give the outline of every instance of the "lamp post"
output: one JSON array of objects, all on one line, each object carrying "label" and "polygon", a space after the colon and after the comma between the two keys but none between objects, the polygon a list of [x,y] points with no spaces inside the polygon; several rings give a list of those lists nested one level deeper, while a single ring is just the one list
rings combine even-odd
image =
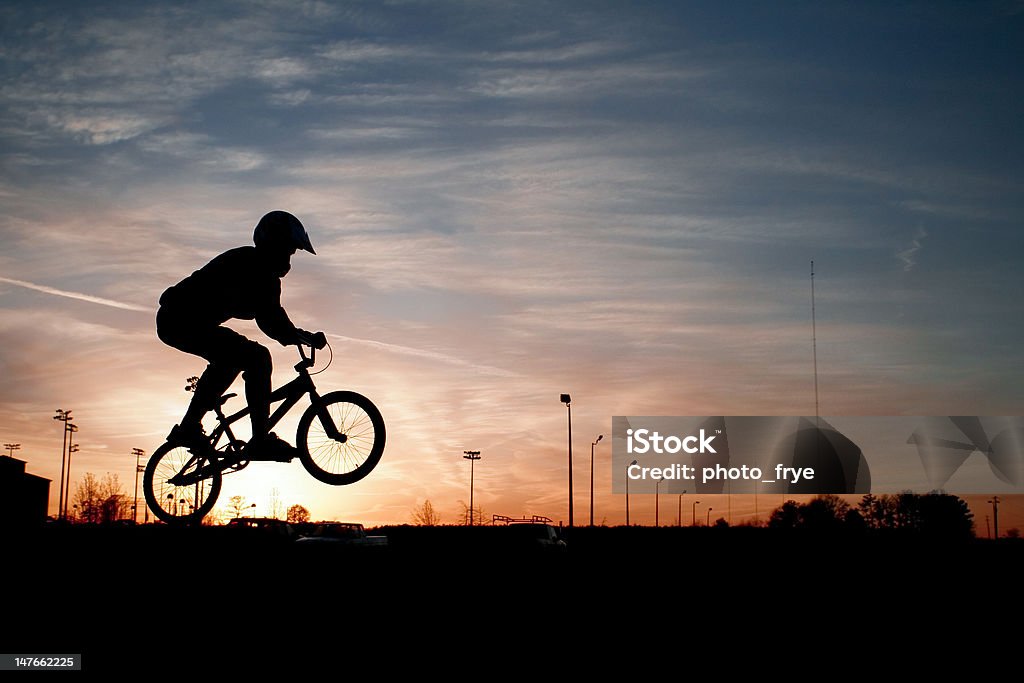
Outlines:
[{"label": "lamp post", "polygon": [[683,497],[687,491],[685,489],[678,497],[678,509],[677,516],[678,514],[677,521],[678,525],[680,528],[682,524],[681,513],[681,502]]},{"label": "lamp post", "polygon": [[[252,517],[254,520],[256,516],[255,511],[256,507],[256,503],[252,503],[250,507],[251,507],[252,511]],[[184,499],[182,502],[184,503]]]},{"label": "lamp post", "polygon": [[710,526],[710,512],[711,512],[713,508],[711,507],[710,506],[707,510],[706,526]]},{"label": "lamp post", "polygon": [[993,524],[994,538],[997,539],[999,538],[998,518],[998,506],[999,502],[1001,502],[997,495],[988,501],[993,507]]},{"label": "lamp post", "polygon": [[144,450],[137,448],[132,448],[132,454],[136,455],[137,461],[135,471],[136,475],[135,480],[135,487],[133,507],[133,522],[137,524],[138,479],[138,475],[142,470],[140,463],[141,456],[145,454]]},{"label": "lamp post", "polygon": [[693,504],[692,503],[691,518],[691,526],[695,526],[695,511],[696,505],[700,503],[701,502],[695,500]]},{"label": "lamp post", "polygon": [[660,502],[659,498],[660,490],[660,484],[663,480],[663,476],[656,479],[656,527],[660,527]]},{"label": "lamp post", "polygon": [[471,494],[469,514],[469,526],[473,526],[475,512],[474,503],[474,474],[475,462],[481,458],[480,451],[474,451],[466,450],[463,457],[471,462]]},{"label": "lamp post", "polygon": [[758,497],[758,481],[756,478],[754,481],[754,492],[755,514],[755,520],[754,518],[755,527],[759,522]]},{"label": "lamp post", "polygon": [[560,401],[565,404],[567,408],[568,422],[568,477],[569,499],[569,516],[568,525],[571,530],[573,528],[574,520],[573,495],[573,473],[572,450],[571,421],[571,398],[569,394],[560,394]]},{"label": "lamp post", "polygon": [[625,482],[626,486],[626,527],[630,526],[629,494],[629,478],[628,471],[629,467],[637,464],[637,460],[633,460],[626,468]]},{"label": "lamp post", "polygon": [[594,450],[597,444],[603,439],[603,435],[599,435],[596,440],[592,442],[591,457],[590,486],[590,526],[593,527],[594,523]]},{"label": "lamp post", "polygon": [[59,497],[57,514],[58,518],[62,517],[62,513],[64,506],[63,496],[66,459],[67,440],[68,430],[68,422],[72,420],[71,414],[71,410],[56,409],[56,414],[52,419],[64,422],[61,458],[61,475],[59,487]]},{"label": "lamp post", "polygon": [[[64,507],[63,516],[67,517],[67,508],[69,503],[70,493],[70,477],[71,468],[72,454],[79,451],[79,444],[69,444],[67,451],[67,474],[65,482],[64,501]],[[78,429],[77,425],[73,424],[68,425],[70,433],[74,434]]]}]

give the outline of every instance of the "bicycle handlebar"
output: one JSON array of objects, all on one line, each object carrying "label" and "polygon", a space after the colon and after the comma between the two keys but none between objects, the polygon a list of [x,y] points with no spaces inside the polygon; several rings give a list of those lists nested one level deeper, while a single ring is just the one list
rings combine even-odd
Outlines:
[{"label": "bicycle handlebar", "polygon": [[327,344],[327,340],[326,335],[322,332],[311,333],[304,330],[296,330],[300,345],[304,345],[309,346],[313,349],[323,349]]},{"label": "bicycle handlebar", "polygon": [[[303,330],[297,330],[299,341],[297,345],[301,361],[296,367],[312,368],[315,364],[316,352],[317,348],[322,349],[327,346],[327,341],[326,336],[323,332],[309,333]],[[308,357],[305,350],[308,345],[310,351]]]}]

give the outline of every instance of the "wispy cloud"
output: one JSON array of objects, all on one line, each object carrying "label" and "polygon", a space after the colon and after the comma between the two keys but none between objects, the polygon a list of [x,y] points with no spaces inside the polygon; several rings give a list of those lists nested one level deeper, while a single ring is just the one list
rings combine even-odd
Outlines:
[{"label": "wispy cloud", "polygon": [[903,270],[907,272],[911,271],[917,264],[917,254],[922,248],[924,239],[929,235],[924,228],[919,226],[917,229],[909,247],[897,252],[897,257],[903,264]]},{"label": "wispy cloud", "polygon": [[22,280],[0,277],[1,282],[53,295],[87,302],[119,309],[146,312],[151,312],[151,309],[133,304],[113,300],[84,293],[59,289]]},{"label": "wispy cloud", "polygon": [[429,350],[381,342],[373,340],[355,338],[334,334],[327,335],[342,342],[363,345],[396,354],[424,359],[461,367],[481,374],[499,377],[516,377],[517,373],[499,368],[473,363],[451,355]]}]

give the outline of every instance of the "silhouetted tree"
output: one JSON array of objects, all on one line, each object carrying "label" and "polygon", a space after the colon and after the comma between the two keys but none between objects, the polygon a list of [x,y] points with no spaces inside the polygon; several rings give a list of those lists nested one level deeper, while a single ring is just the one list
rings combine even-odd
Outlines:
[{"label": "silhouetted tree", "polygon": [[[473,525],[478,526],[487,524],[490,520],[485,520],[484,513],[482,506],[477,506],[472,512]],[[469,506],[465,501],[459,500],[459,504],[462,508],[462,512],[460,516],[464,525],[469,525],[471,512]]]},{"label": "silhouetted tree", "polygon": [[282,515],[286,514],[280,499],[278,488],[274,487],[271,491],[269,502],[269,517],[275,519],[279,519]]},{"label": "silhouetted tree", "polygon": [[295,504],[288,508],[287,512],[286,521],[289,523],[307,523],[310,519],[310,513],[303,505]]},{"label": "silhouetted tree", "polygon": [[244,511],[250,507],[244,496],[236,495],[229,499],[228,509],[232,512],[235,518],[241,517]]},{"label": "silhouetted tree", "polygon": [[100,495],[100,486],[99,481],[92,472],[86,472],[76,485],[73,503],[78,509],[78,520],[89,523],[98,522]]},{"label": "silhouetted tree", "polygon": [[441,517],[435,510],[430,500],[428,498],[422,505],[414,509],[413,516],[413,523],[420,526],[436,526],[441,524]]},{"label": "silhouetted tree", "polygon": [[897,516],[897,500],[894,496],[884,495],[877,497],[871,494],[866,494],[856,508],[860,514],[865,525],[870,529],[895,528]]},{"label": "silhouetted tree", "polygon": [[914,495],[914,517],[912,527],[921,533],[932,536],[953,537],[972,537],[974,532],[973,515],[965,501],[954,495],[933,493],[925,495]]},{"label": "silhouetted tree", "polygon": [[809,529],[820,530],[838,529],[842,524],[850,507],[847,502],[835,495],[825,494],[816,497],[807,503],[799,507],[799,519],[798,526]]},{"label": "silhouetted tree", "polygon": [[719,517],[721,518],[716,519],[714,523],[713,522],[713,527],[718,528],[729,528],[729,523],[725,518]]},{"label": "silhouetted tree", "polygon": [[853,530],[863,530],[867,528],[867,525],[863,517],[858,508],[849,507],[845,514],[843,522],[846,527]]},{"label": "silhouetted tree", "polygon": [[130,504],[116,474],[106,473],[102,479],[97,479],[93,473],[87,471],[76,486],[74,498],[74,504],[78,504],[78,513],[81,520],[90,523],[110,522],[127,517]]},{"label": "silhouetted tree", "polygon": [[795,528],[800,521],[799,506],[795,501],[786,501],[783,505],[772,511],[768,523],[768,527],[774,529],[788,529]]},{"label": "silhouetted tree", "polygon": [[1005,535],[1008,538],[1016,539],[1020,537],[1020,530],[1015,527],[1006,530]]}]

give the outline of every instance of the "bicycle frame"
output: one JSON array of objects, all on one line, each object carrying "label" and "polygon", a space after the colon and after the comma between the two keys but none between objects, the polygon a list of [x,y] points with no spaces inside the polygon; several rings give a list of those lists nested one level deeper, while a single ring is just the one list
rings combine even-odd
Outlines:
[{"label": "bicycle frame", "polygon": [[[311,403],[315,406],[321,398],[308,371],[315,363],[315,348],[311,347],[311,354],[307,357],[304,352],[303,345],[298,345],[301,360],[294,367],[299,376],[271,392],[270,404],[284,401],[269,417],[268,429],[272,429],[298,402],[304,395],[309,394]],[[249,406],[226,417],[221,409],[222,403],[218,403],[215,409],[219,424],[210,435],[211,446],[215,449],[222,436],[227,435],[229,444],[239,443],[230,428],[231,424],[251,413]],[[332,438],[342,438],[328,412],[324,411],[319,416],[326,432]]]}]

